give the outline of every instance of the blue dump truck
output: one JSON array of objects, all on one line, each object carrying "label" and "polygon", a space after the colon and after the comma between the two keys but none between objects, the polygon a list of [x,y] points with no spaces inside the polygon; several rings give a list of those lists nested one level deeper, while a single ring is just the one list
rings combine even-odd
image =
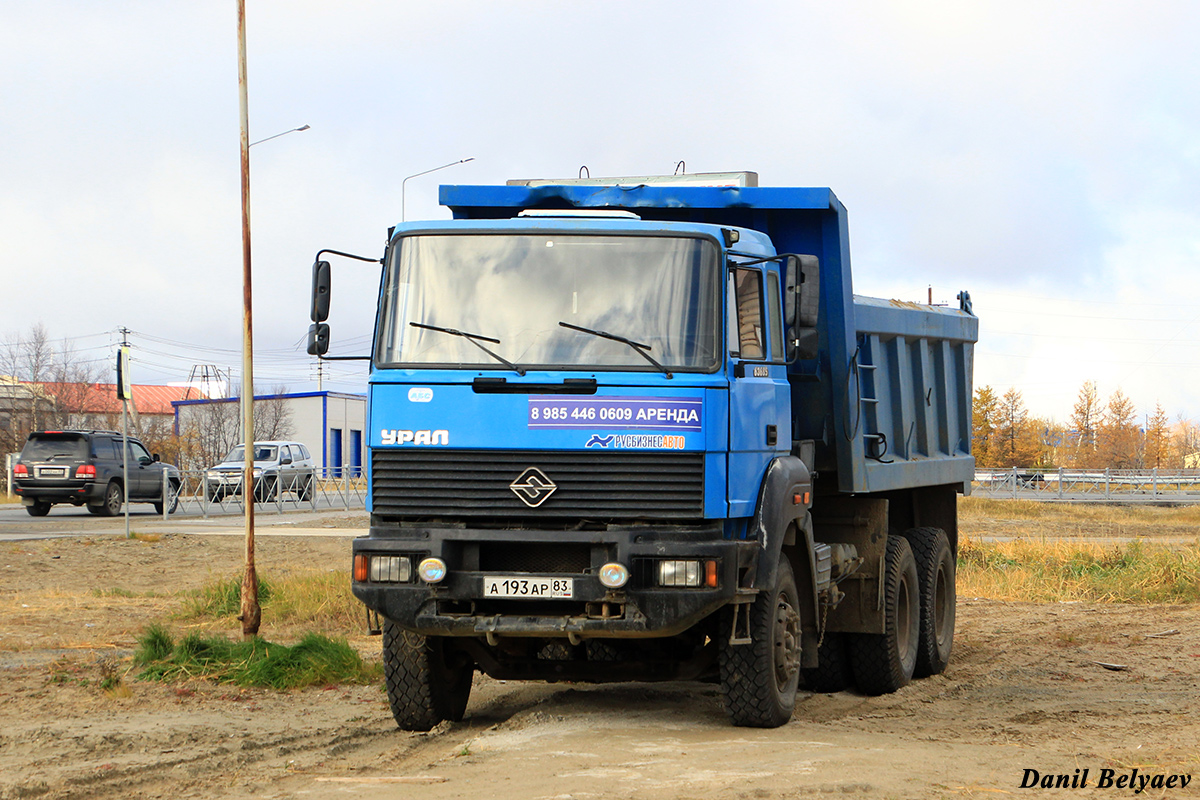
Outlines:
[{"label": "blue dump truck", "polygon": [[[402,224],[389,232],[381,264],[381,285],[369,377],[369,533],[353,542],[353,589],[382,638],[387,692],[399,728],[420,731],[463,716],[476,670],[498,679],[589,682],[698,680],[718,683],[732,724],[776,728],[791,719],[798,689],[886,694],[947,667],[955,621],[956,495],[968,492],[974,468],[971,446],[972,348],[979,328],[965,291],[953,309],[853,295],[846,209],[828,188],[759,188],[754,172],[656,179],[516,181],[494,186],[441,186],[440,197],[453,219]],[[328,358],[331,269],[322,249],[314,266],[309,352]]]}]

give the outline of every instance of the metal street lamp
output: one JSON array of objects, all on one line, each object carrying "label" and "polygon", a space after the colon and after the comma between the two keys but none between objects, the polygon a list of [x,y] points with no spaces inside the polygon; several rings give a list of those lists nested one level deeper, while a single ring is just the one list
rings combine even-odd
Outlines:
[{"label": "metal street lamp", "polygon": [[473,156],[469,158],[463,159],[407,176],[402,181],[402,222],[406,221],[405,190],[406,184],[409,179],[425,175],[457,165],[469,162],[475,160]]},{"label": "metal street lamp", "polygon": [[248,144],[248,148],[262,143],[288,134],[294,132],[302,132],[310,129],[309,125],[305,124],[303,126],[285,131]]}]

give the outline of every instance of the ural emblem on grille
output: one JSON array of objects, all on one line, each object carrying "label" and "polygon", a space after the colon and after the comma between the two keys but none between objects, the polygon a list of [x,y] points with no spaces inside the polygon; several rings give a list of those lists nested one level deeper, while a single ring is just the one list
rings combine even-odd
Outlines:
[{"label": "ural emblem on grille", "polygon": [[517,497],[529,507],[534,508],[538,507],[556,491],[557,485],[536,467],[530,467],[523,472],[509,487]]}]

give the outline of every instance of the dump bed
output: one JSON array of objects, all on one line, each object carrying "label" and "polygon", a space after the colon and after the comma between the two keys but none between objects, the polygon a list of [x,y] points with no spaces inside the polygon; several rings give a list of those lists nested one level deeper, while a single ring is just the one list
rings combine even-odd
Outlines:
[{"label": "dump bed", "polygon": [[875,492],[921,486],[957,484],[968,490],[975,466],[970,451],[973,344],[977,337],[978,319],[963,310],[853,296],[846,210],[829,188],[568,185],[442,186],[440,198],[457,219],[506,219],[525,209],[600,208],[630,210],[644,219],[702,223],[755,229],[770,236],[778,252],[813,254],[820,259],[819,353],[815,359],[801,361],[791,366],[793,439],[817,441],[817,468],[824,473],[836,472],[838,489],[843,492]]}]

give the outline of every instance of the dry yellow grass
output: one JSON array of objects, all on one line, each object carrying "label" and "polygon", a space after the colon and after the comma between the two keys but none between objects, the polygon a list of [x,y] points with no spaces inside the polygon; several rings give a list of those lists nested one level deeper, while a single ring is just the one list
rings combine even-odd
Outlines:
[{"label": "dry yellow grass", "polygon": [[1151,539],[1165,537],[1189,540],[1200,540],[1200,505],[1168,507],[1164,506],[1124,506],[1120,505],[1043,503],[1025,500],[1000,500],[970,497],[959,499],[959,530],[971,537],[996,536],[1054,539],[1077,537],[1105,538],[1118,537]]},{"label": "dry yellow grass", "polygon": [[987,543],[967,537],[960,541],[958,568],[958,596],[1008,600],[1120,602],[1133,603],[1175,603],[1200,601],[1200,548],[1156,545],[1139,540],[1127,543],[1102,544],[1082,542],[1021,540]]},{"label": "dry yellow grass", "polygon": [[1200,506],[1128,506],[1093,504],[1053,504],[1030,501],[962,498],[959,503],[960,534],[958,596],[1013,600],[1160,603],[1200,601]]}]

